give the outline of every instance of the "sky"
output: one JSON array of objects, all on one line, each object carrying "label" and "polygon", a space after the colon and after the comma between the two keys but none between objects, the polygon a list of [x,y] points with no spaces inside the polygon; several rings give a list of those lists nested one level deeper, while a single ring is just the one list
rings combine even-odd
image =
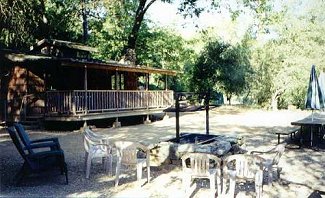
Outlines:
[{"label": "sky", "polygon": [[249,18],[241,18],[236,22],[232,22],[229,14],[225,9],[221,14],[216,12],[202,13],[198,19],[197,17],[184,19],[182,15],[177,14],[177,6],[179,5],[173,4],[163,3],[160,1],[156,1],[148,10],[148,17],[157,25],[161,27],[167,27],[175,29],[178,32],[185,38],[189,39],[195,36],[197,32],[203,29],[210,27],[216,28],[216,32],[218,36],[226,40],[230,40],[236,38],[240,38],[244,34],[252,20],[246,20]]}]

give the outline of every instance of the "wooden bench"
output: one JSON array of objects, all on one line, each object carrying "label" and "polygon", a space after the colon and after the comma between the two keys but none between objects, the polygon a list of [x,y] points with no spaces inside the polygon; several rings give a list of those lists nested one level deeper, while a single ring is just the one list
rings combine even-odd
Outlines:
[{"label": "wooden bench", "polygon": [[291,141],[293,138],[293,136],[294,138],[297,131],[298,133],[301,129],[301,127],[292,127],[288,129],[284,129],[280,131],[280,130],[274,132],[274,134],[277,134],[278,136],[278,144],[280,144],[280,136],[283,135],[290,135]]}]

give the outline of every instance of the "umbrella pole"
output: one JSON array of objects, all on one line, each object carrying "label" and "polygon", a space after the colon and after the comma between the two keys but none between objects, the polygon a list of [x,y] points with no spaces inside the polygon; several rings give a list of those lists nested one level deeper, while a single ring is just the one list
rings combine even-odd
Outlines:
[{"label": "umbrella pole", "polygon": [[210,89],[206,94],[206,99],[205,97],[206,101],[205,99],[206,105],[205,103],[206,107],[205,105],[206,115],[206,134],[209,135],[209,107],[210,93]]},{"label": "umbrella pole", "polygon": [[180,134],[180,130],[179,117],[180,106],[179,101],[179,97],[178,93],[175,93],[175,109],[176,125],[176,138],[179,143]]}]

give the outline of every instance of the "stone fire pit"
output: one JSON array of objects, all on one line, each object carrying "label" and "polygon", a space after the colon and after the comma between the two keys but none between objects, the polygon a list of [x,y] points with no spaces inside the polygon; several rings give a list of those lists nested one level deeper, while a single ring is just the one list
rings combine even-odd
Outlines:
[{"label": "stone fire pit", "polygon": [[244,141],[242,137],[236,136],[214,135],[209,135],[193,133],[181,133],[180,136],[179,141],[175,138],[165,141],[158,143],[151,151],[151,166],[158,166],[164,163],[173,163],[179,160],[184,153],[189,152],[199,152],[210,153],[216,155],[220,157],[229,154],[242,153],[245,151],[240,148]]}]

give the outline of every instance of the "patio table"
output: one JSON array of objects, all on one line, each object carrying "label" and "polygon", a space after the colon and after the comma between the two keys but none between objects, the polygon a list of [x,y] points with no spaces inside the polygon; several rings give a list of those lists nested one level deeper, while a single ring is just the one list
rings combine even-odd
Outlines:
[{"label": "patio table", "polygon": [[[319,131],[325,124],[325,114],[319,113],[314,113],[313,115],[307,116],[307,117],[297,121],[291,122],[292,125],[295,125],[303,127],[310,127],[310,145],[312,148],[313,144],[313,128],[316,127],[317,127]],[[301,135],[301,139],[302,141],[302,137]],[[304,131],[302,130],[301,130],[302,132]]]}]

